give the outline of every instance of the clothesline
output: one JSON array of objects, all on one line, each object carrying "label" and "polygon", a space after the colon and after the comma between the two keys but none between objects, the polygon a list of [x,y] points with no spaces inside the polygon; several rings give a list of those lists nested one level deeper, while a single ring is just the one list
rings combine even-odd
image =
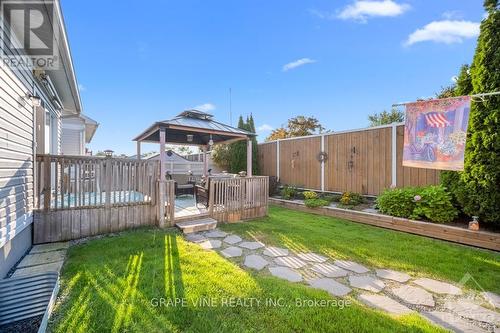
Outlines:
[{"label": "clothesline", "polygon": [[[471,98],[478,97],[483,99],[484,101],[483,97],[495,95],[500,95],[500,91],[495,91],[497,92],[484,93],[469,95]],[[416,103],[414,102],[401,102],[403,103],[398,103],[392,104],[392,107],[400,106],[405,105],[412,103]],[[464,96],[456,96],[458,97],[441,98],[444,99],[451,99],[463,97]]]}]

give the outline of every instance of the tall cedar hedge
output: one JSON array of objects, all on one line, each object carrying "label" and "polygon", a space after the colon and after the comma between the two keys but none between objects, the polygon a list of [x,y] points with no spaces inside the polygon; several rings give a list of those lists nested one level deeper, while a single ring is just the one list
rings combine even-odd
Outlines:
[{"label": "tall cedar hedge", "polygon": [[[500,95],[486,97],[483,101],[479,100],[472,103],[468,131],[468,139],[465,152],[464,171],[449,177],[448,185],[446,174],[442,182],[454,192],[459,203],[463,208],[464,212],[470,215],[478,215],[483,222],[500,224]],[[498,0],[485,0],[484,5],[488,13],[488,17],[482,21],[476,50],[470,70],[470,78],[472,85],[472,94],[500,91],[500,12],[498,8]],[[462,82],[458,81],[457,94],[461,95],[468,94],[468,82]]]}]

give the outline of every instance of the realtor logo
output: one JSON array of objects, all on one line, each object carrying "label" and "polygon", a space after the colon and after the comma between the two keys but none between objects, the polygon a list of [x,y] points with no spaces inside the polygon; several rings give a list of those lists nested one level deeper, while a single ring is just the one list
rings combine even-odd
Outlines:
[{"label": "realtor logo", "polygon": [[1,4],[0,10],[1,28],[2,28],[1,49],[2,65],[17,69],[57,69],[58,65],[58,54],[57,44],[59,32],[58,20],[55,19],[55,12],[56,6],[54,0],[38,1],[0,0]]}]

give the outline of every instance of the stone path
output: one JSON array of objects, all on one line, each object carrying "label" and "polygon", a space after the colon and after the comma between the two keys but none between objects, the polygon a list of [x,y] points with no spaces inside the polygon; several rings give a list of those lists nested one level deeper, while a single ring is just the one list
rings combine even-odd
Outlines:
[{"label": "stone path", "polygon": [[364,305],[396,315],[417,312],[435,324],[456,332],[500,332],[500,296],[489,292],[479,294],[469,291],[465,292],[458,286],[445,282],[423,277],[415,279],[406,273],[384,268],[369,268],[359,263],[344,259],[336,259],[312,252],[295,252],[285,248],[270,246],[254,240],[246,240],[237,235],[217,230],[185,235],[186,240],[197,244],[207,251],[216,251],[228,260],[232,260],[244,267],[268,274],[293,283],[304,283],[313,288],[324,290],[334,297],[355,297]]}]

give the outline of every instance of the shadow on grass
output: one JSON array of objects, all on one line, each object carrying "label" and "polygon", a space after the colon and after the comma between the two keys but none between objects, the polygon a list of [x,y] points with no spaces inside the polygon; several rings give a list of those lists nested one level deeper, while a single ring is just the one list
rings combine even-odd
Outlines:
[{"label": "shadow on grass", "polygon": [[[231,332],[272,332],[309,331],[313,332],[434,331],[431,327],[412,317],[396,319],[355,304],[344,309],[327,307],[295,307],[296,299],[332,299],[327,293],[313,289],[301,284],[294,284],[274,278],[265,273],[250,272],[242,269],[234,262],[228,260],[211,251],[204,251],[198,245],[186,242],[176,233],[157,230],[126,232],[119,237],[99,239],[70,249],[69,258],[63,270],[61,291],[49,331],[58,332]],[[262,303],[257,306],[228,306],[221,303],[222,299],[257,299]],[[167,300],[184,299],[186,304],[166,304],[158,306],[159,297]],[[264,303],[268,300],[283,300],[286,306],[269,306]],[[201,299],[217,299],[217,303],[212,305],[198,303]]]},{"label": "shadow on grass", "polygon": [[[311,251],[323,254],[334,259],[345,259],[354,260],[372,267],[388,268],[405,271],[416,276],[424,276],[453,281],[458,284],[468,273],[486,290],[500,293],[500,286],[497,282],[497,278],[500,274],[500,254],[497,252],[469,247],[448,242],[362,224],[336,218],[321,216],[303,212],[299,212],[271,205],[268,217],[244,223],[224,225],[222,229],[229,232],[234,232],[242,236],[255,239],[274,246],[283,246],[297,252],[304,252]],[[478,289],[476,284],[466,284],[467,288]]]}]

